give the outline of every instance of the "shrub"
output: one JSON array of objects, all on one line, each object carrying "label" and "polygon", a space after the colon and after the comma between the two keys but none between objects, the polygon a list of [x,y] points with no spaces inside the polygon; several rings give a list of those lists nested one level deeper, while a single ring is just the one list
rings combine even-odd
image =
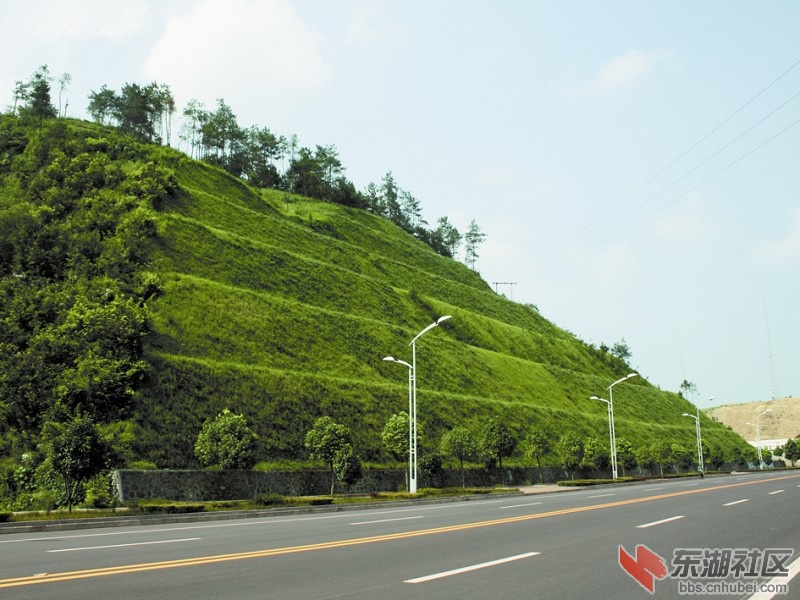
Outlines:
[{"label": "shrub", "polygon": [[262,506],[272,506],[284,504],[286,503],[286,498],[280,494],[274,493],[269,493],[265,494],[260,494],[256,496],[253,500],[255,504]]},{"label": "shrub", "polygon": [[158,498],[145,500],[138,503],[138,508],[141,512],[149,514],[169,514],[192,513],[205,512],[205,505],[200,503],[180,502],[172,501]]}]

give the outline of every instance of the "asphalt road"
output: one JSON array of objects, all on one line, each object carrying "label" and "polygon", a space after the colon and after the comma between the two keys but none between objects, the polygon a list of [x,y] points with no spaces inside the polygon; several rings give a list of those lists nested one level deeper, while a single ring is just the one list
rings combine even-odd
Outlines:
[{"label": "asphalt road", "polygon": [[[762,557],[765,549],[792,549],[791,556],[782,557],[784,570],[800,568],[800,513],[796,509],[800,495],[800,473],[771,472],[689,481],[660,481],[652,483],[444,504],[395,506],[388,508],[280,517],[0,536],[0,599],[183,598],[368,599],[383,598],[602,599],[681,598],[687,582],[697,583],[698,578],[654,577],[652,595],[619,565],[619,546],[635,557],[638,544],[665,560],[668,571],[676,568],[676,549],[696,549],[708,558],[714,549],[746,549]],[[784,576],[774,580],[788,586],[788,598],[800,598],[800,580]],[[767,580],[728,577],[726,582],[756,585]],[[754,596],[750,591],[717,597],[767,599],[770,595]]]}]

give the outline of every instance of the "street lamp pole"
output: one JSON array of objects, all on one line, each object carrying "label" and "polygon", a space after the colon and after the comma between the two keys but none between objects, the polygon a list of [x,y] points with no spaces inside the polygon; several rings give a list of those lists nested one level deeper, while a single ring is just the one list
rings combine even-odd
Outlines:
[{"label": "street lamp pole", "polygon": [[[610,401],[600,397],[596,396],[591,396],[590,399],[595,400],[601,401],[607,404],[608,421],[609,433],[610,455],[610,460],[614,460],[612,459],[614,452],[614,440],[612,432],[612,418],[611,405]],[[612,474],[613,472],[613,461],[612,463]]]},{"label": "street lamp pole", "polygon": [[414,369],[413,366],[405,361],[397,359],[392,356],[388,356],[383,358],[384,361],[392,362],[406,366],[408,369],[409,376],[408,381],[408,400],[409,406],[408,411],[409,433],[409,460],[408,471],[409,485],[414,472],[413,469],[412,455],[413,443],[413,434],[411,417],[412,409],[412,384],[414,377],[413,373]]},{"label": "street lamp pole", "polygon": [[609,409],[611,428],[612,473],[613,479],[618,479],[618,474],[616,440],[614,414],[613,407],[613,386],[637,376],[637,373],[631,373],[626,376],[614,382],[607,388],[609,393]]},{"label": "street lamp pole", "polygon": [[[702,441],[699,411],[699,406],[696,405],[696,416],[684,412],[683,415],[695,419],[696,427],[696,441],[698,456],[698,470],[702,473],[704,473],[704,462]],[[717,398],[713,396],[706,401],[711,402]]]},{"label": "street lamp pole", "polygon": [[699,414],[699,407],[697,410],[697,416],[687,413],[683,413],[682,416],[689,417],[695,420],[696,430],[696,442],[698,458],[698,469],[701,474],[704,473],[704,469],[702,449],[701,434]]},{"label": "street lamp pole", "polygon": [[418,450],[417,441],[417,420],[416,361],[416,341],[423,335],[443,322],[451,318],[450,314],[441,317],[426,327],[415,336],[409,344],[412,348],[412,414],[410,414],[411,428],[411,436],[412,440],[410,447],[411,477],[409,483],[409,493],[417,493]]},{"label": "street lamp pole", "polygon": [[759,468],[763,471],[764,465],[760,437],[760,417],[768,413],[772,412],[771,409],[767,409],[767,410],[761,413],[757,416],[756,423],[756,441],[758,450],[759,464]]}]

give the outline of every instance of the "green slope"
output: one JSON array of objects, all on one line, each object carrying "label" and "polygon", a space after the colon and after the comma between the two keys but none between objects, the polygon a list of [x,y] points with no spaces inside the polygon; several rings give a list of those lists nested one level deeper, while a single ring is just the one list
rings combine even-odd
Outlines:
[{"label": "green slope", "polygon": [[[147,343],[147,357],[155,367],[139,395],[140,450],[163,467],[191,464],[193,441],[204,420],[227,408],[246,415],[262,439],[264,458],[302,458],[304,434],[318,416],[329,415],[353,428],[361,456],[377,462],[388,459],[379,439],[381,429],[391,414],[407,408],[407,370],[381,359],[390,354],[411,362],[409,342],[421,329],[445,313],[454,317],[417,343],[418,412],[424,429],[423,449],[434,450],[443,432],[457,424],[479,429],[491,416],[503,416],[521,440],[532,427],[544,427],[554,438],[566,430],[607,438],[606,405],[588,399],[628,372],[626,364],[587,345],[540,316],[534,309],[497,296],[477,274],[455,261],[443,257],[386,220],[358,210],[250,188],[217,169],[181,157],[171,162],[181,189],[161,209],[153,267],[161,276],[165,293],[153,306],[153,332]],[[638,445],[662,439],[694,447],[694,423],[680,415],[694,408],[676,394],[659,391],[640,377],[614,389],[617,436]],[[743,442],[726,427],[703,419],[705,443],[730,448]]]},{"label": "green slope", "polygon": [[[442,314],[453,317],[417,342],[418,413],[422,423],[421,453],[435,449],[444,431],[461,424],[477,431],[492,417],[503,417],[520,441],[534,426],[546,429],[553,440],[566,431],[607,439],[606,406],[587,397],[604,394],[609,383],[629,373],[629,367],[546,320],[533,309],[498,296],[475,272],[445,257],[386,220],[359,210],[248,187],[245,183],[171,149],[139,144],[108,128],[67,120],[52,120],[40,128],[0,114],[0,453],[18,457],[40,446],[42,426],[84,412],[117,434],[127,460],[148,459],[163,467],[194,466],[193,445],[204,421],[227,408],[245,415],[260,437],[263,460],[304,458],[303,438],[316,418],[326,414],[351,427],[362,459],[389,462],[379,434],[391,414],[407,409],[407,369],[381,360],[388,354],[410,362],[409,340]],[[660,391],[640,377],[615,388],[617,435],[638,446],[661,440],[694,448],[694,422],[680,415],[695,409],[676,394]],[[702,415],[705,443],[728,451],[746,447],[744,439]]]}]

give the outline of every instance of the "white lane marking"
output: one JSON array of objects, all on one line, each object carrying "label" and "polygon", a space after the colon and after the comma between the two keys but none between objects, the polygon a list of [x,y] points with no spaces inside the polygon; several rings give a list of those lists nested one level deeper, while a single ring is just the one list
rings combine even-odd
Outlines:
[{"label": "white lane marking", "polygon": [[361,525],[381,523],[399,521],[409,520],[414,519],[419,519],[424,518],[420,515],[418,516],[400,517],[396,518],[375,520],[367,521],[355,522],[351,522],[350,525]]},{"label": "white lane marking", "polygon": [[[776,590],[772,592],[763,591],[758,592],[745,600],[772,600],[778,594],[779,586],[787,586],[792,579],[800,573],[800,557],[789,565],[788,576],[784,575],[777,576],[765,583],[759,584],[760,589],[769,590]],[[783,594],[781,597],[785,597]]]},{"label": "white lane marking", "polygon": [[600,494],[588,496],[589,499],[611,496],[616,495],[612,493],[607,493],[605,494]]},{"label": "white lane marking", "polygon": [[780,489],[782,490],[777,490],[769,493],[769,495],[773,495],[781,493],[785,491],[786,490]]},{"label": "white lane marking", "polygon": [[740,500],[731,502],[723,504],[723,506],[731,506],[735,505],[749,501],[749,499],[742,499]]},{"label": "white lane marking", "polygon": [[642,490],[645,491],[655,491],[663,489],[663,487],[652,487],[654,488],[649,488]]},{"label": "white lane marking", "polygon": [[55,553],[79,551],[118,548],[136,546],[153,545],[160,544],[177,543],[195,541],[202,539],[202,538],[197,537],[195,538],[191,538],[168,540],[155,541],[131,543],[112,545],[85,547],[81,547],[61,549],[48,550],[47,553]]},{"label": "white lane marking", "polygon": [[518,555],[483,563],[451,570],[417,578],[406,580],[403,583],[422,583],[451,576],[465,573],[506,563],[531,557],[541,554],[538,552],[530,552]]},{"label": "white lane marking", "polygon": [[[352,518],[352,514],[346,513],[337,513],[332,515],[258,518],[258,520],[242,520],[238,519],[219,523],[207,523],[151,529],[140,529],[134,524],[125,527],[134,528],[135,533],[158,533],[170,531],[178,531],[240,527],[268,526],[307,521],[341,519]],[[27,542],[62,540],[83,538],[128,535],[132,534],[130,530],[97,533],[85,533],[81,534],[23,538],[10,540],[0,539],[0,545]],[[479,503],[471,502],[455,504],[448,503],[432,506],[423,506],[411,508],[384,510],[377,509],[364,511],[369,514],[389,514],[396,513],[469,508],[477,507]],[[503,501],[501,500],[487,501],[481,499],[480,506]]]},{"label": "white lane marking", "polygon": [[638,524],[637,528],[646,528],[662,524],[681,519],[686,517],[681,515],[680,516],[676,516],[669,518],[657,521],[639,525]]},{"label": "white lane marking", "polygon": [[690,483],[684,484],[684,487],[688,487],[700,485],[699,484],[698,482],[693,482],[695,483]]},{"label": "white lane marking", "polygon": [[525,507],[539,505],[544,504],[541,502],[530,502],[532,503],[519,504],[500,507],[498,508],[503,509],[507,509]]}]

